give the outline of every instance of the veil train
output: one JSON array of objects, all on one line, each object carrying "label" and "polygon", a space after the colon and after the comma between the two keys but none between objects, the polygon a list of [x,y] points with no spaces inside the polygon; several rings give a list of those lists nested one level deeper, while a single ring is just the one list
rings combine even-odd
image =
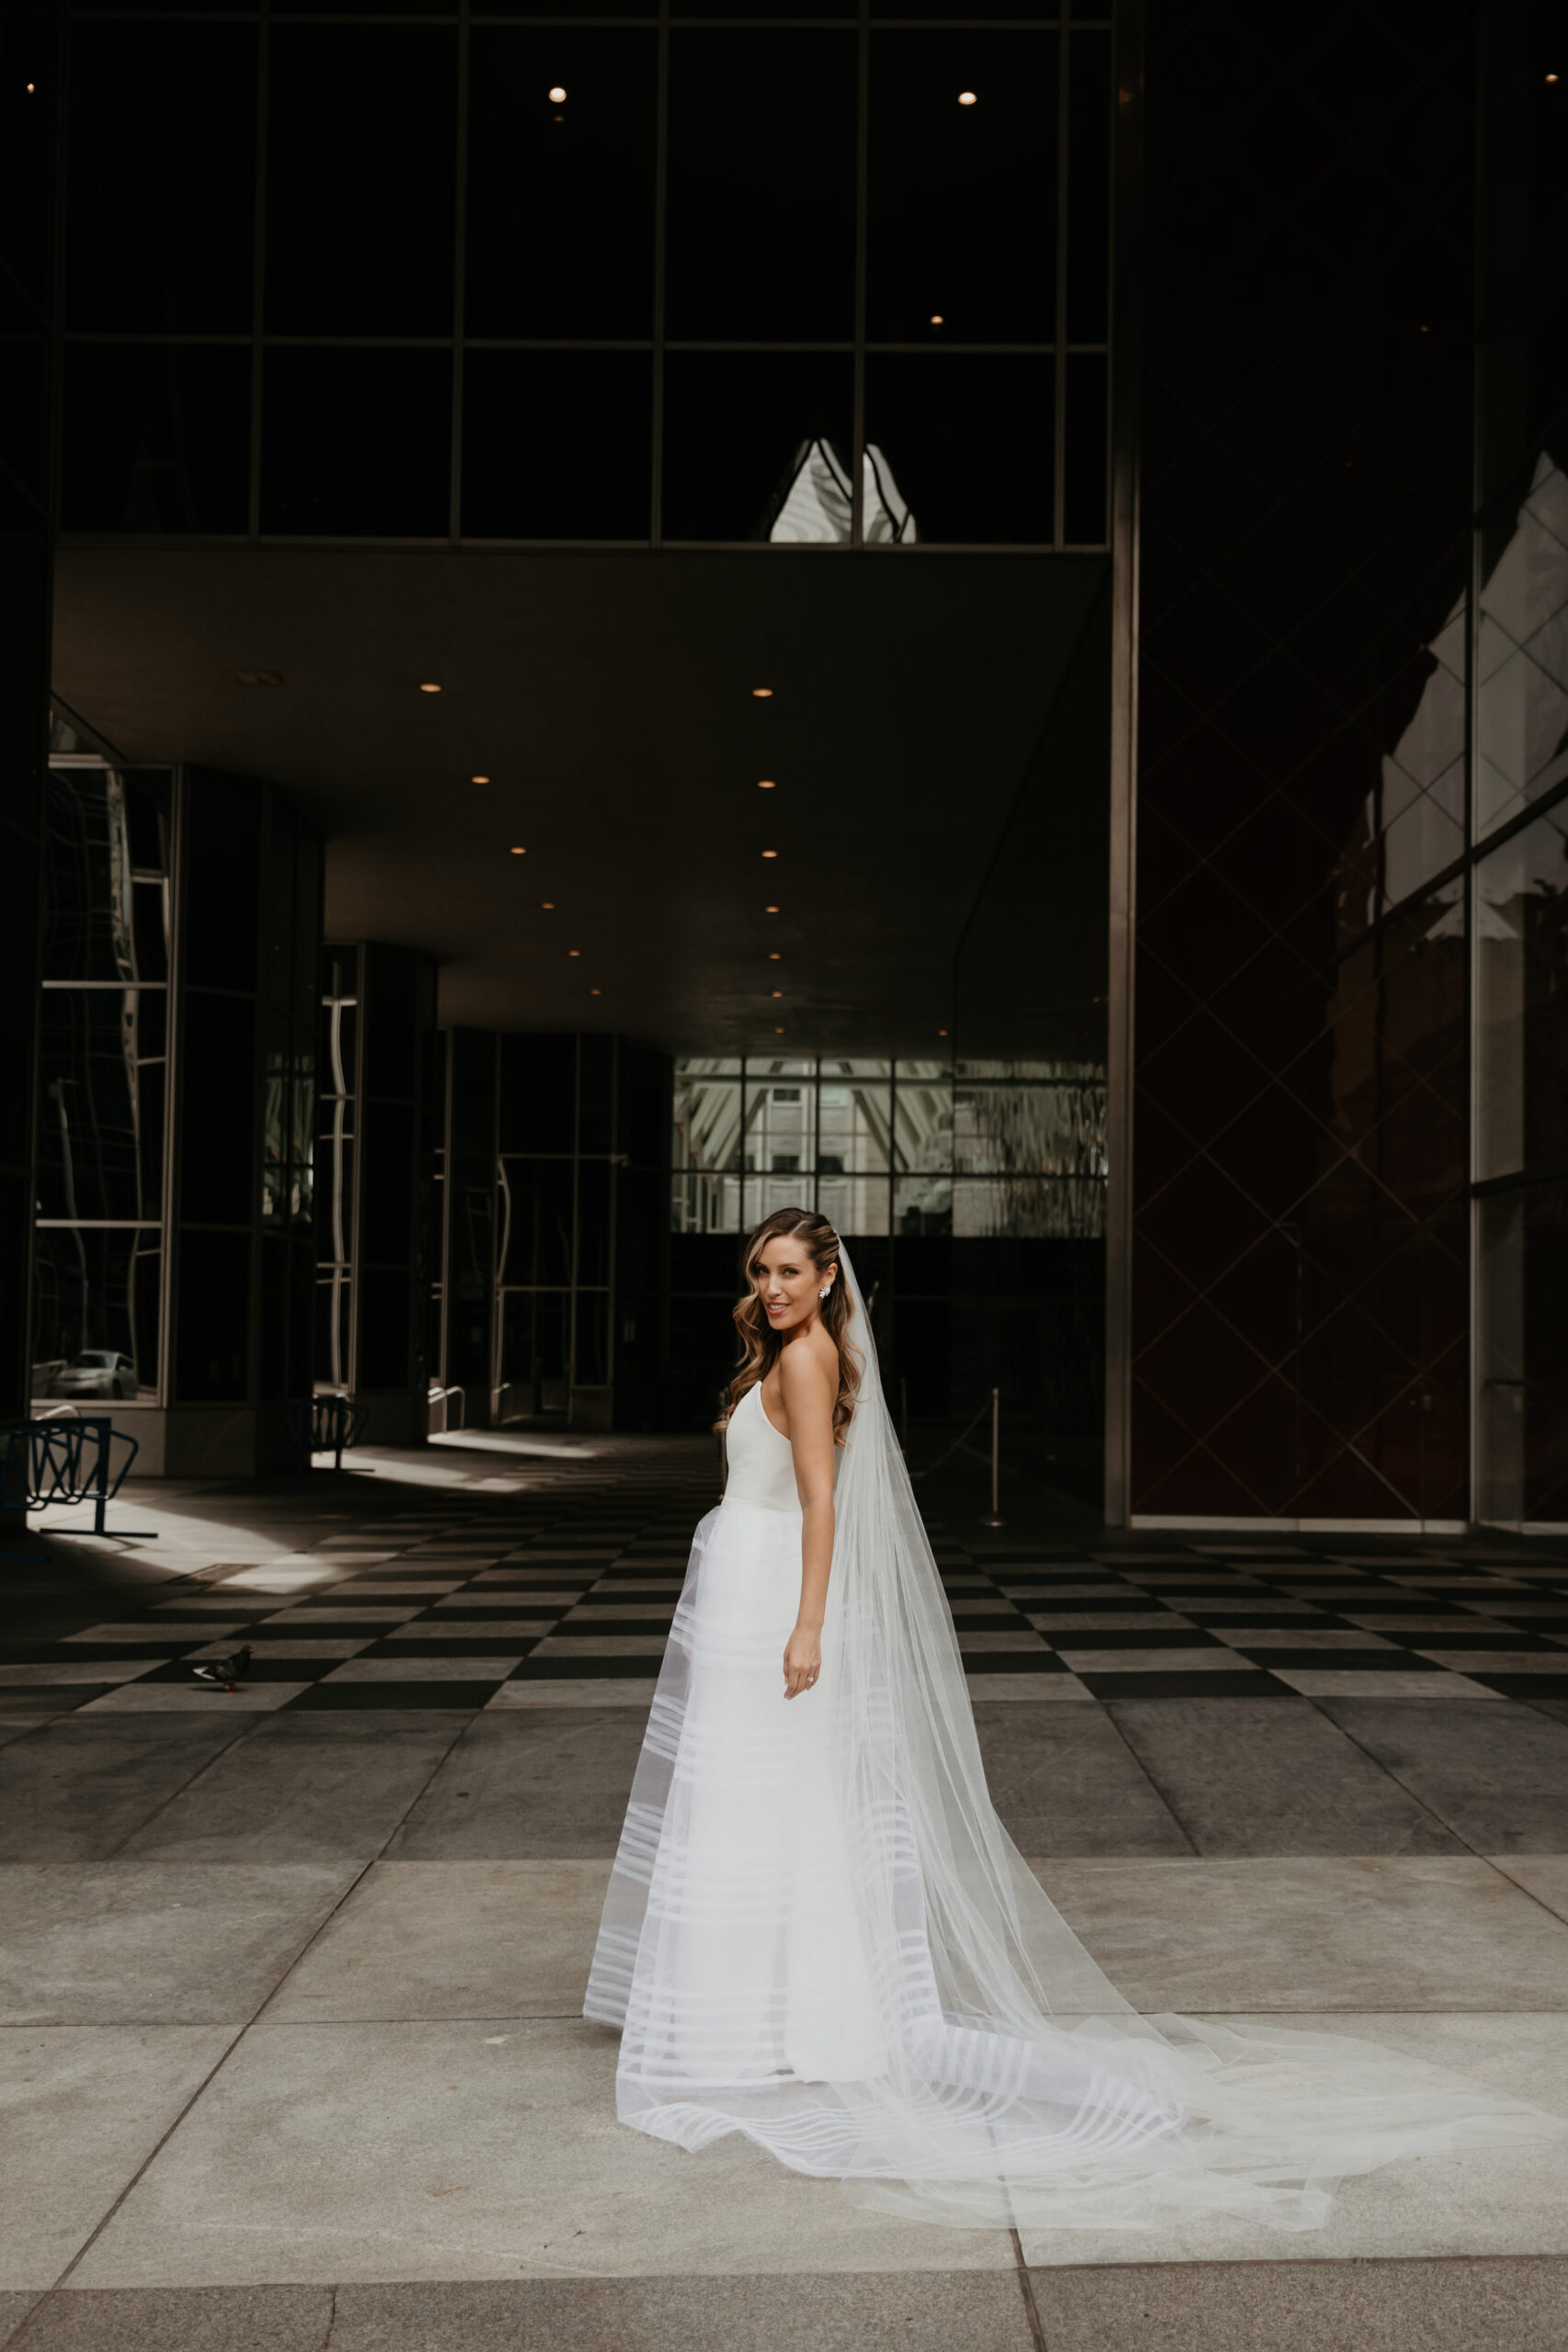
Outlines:
[{"label": "veil train", "polygon": [[885,1402],[867,1312],[846,1251],[840,1260],[863,1374],[836,1485],[836,1532],[819,1689],[800,1702],[782,1701],[775,1621],[755,1616],[761,1590],[798,1598],[799,1517],[726,1501],[701,1524],[662,1668],[604,1911],[584,2013],[622,2029],[616,2109],[624,2122],[691,2148],[739,2131],[798,2171],[840,2178],[854,2201],[951,2225],[1148,2228],[1223,2213],[1295,2232],[1322,2226],[1337,2182],[1405,2156],[1562,2136],[1568,2124],[1461,2075],[1359,2039],[1138,2013],[1114,1988],[1019,1855],[990,1804],[953,1620]]}]

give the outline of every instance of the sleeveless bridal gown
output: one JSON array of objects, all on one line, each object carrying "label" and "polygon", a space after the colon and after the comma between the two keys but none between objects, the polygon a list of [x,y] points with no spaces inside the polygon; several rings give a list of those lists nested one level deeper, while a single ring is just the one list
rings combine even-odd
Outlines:
[{"label": "sleeveless bridal gown", "polygon": [[694,2150],[729,2132],[742,2132],[796,2171],[840,2178],[854,2201],[953,2225],[1148,2227],[1224,2212],[1292,2231],[1321,2227],[1338,2180],[1405,2156],[1562,2135],[1566,2126],[1473,2080],[1357,2040],[1135,2013],[1106,1979],[1014,1849],[988,1801],[952,1621],[881,1394],[874,1341],[845,1253],[862,1390],[837,1479],[835,1544],[818,1686],[792,1702],[783,1696],[783,1655],[799,1607],[802,1521],[790,1449],[752,1387],[731,1415],[724,1499],[697,1527],[612,1874],[583,2011],[621,2031],[616,2110],[623,2123]]}]

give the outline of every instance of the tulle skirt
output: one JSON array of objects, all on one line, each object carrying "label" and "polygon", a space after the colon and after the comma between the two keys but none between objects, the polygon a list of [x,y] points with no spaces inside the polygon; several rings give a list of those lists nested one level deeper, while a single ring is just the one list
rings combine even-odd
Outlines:
[{"label": "tulle skirt", "polygon": [[[1221,2212],[1297,2232],[1322,2226],[1337,2181],[1402,2157],[1562,2134],[1567,2126],[1470,2079],[1348,2037],[1136,2016],[1107,1983],[992,1818],[986,1858],[922,1852],[919,1827],[932,1807],[906,1804],[894,1773],[868,1765],[864,1697],[841,1688],[845,1593],[831,1587],[819,1684],[793,1702],[783,1698],[783,1654],[799,1607],[801,1515],[728,1499],[698,1527],[616,1857],[585,2000],[585,2015],[622,2029],[616,2109],[623,2123],[693,2150],[740,2131],[796,2171],[840,2179],[855,2201],[953,2225],[1143,2228]],[[976,1917],[989,1922],[991,1998],[942,1978],[942,1955],[980,1937]],[[880,1746],[897,1758],[897,1726]]]}]

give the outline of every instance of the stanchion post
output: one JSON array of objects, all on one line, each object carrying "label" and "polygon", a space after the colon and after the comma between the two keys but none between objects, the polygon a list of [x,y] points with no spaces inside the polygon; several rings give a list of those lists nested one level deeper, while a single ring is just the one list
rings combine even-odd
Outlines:
[{"label": "stanchion post", "polygon": [[999,1528],[1007,1524],[999,1512],[999,1388],[992,1387],[991,1485],[991,1507],[989,1514],[982,1516],[978,1523],[985,1527]]}]

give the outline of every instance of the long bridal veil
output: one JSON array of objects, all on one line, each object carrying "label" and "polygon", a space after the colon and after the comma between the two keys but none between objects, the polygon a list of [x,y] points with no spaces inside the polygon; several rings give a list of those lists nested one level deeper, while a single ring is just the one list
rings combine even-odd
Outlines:
[{"label": "long bridal veil", "polygon": [[[704,1546],[723,1539],[705,1521],[671,1634],[608,1898],[587,2013],[624,2026],[616,2093],[622,2120],[692,2148],[740,2130],[797,2170],[840,2178],[853,2200],[952,2224],[1134,2228],[1222,2212],[1298,2232],[1322,2225],[1337,2182],[1402,2156],[1561,2134],[1568,2127],[1477,2082],[1359,2040],[1138,2014],[1108,1981],[1013,1846],[990,1804],[953,1620],[885,1402],[867,1312],[846,1254],[840,1262],[854,1309],[848,1334],[863,1362],[859,1400],[841,1458],[821,1687],[791,1705],[792,1737],[808,1742],[790,1769],[793,1833],[802,1848],[798,1930],[781,1966],[833,1985],[836,2029],[806,2035],[767,2073],[739,2063],[733,2018],[756,1953],[735,1938],[750,1859],[732,1843],[722,1869],[690,1831],[726,1753],[710,1709],[687,1711],[702,1665]],[[660,1926],[660,1872],[678,1874],[688,1910],[699,1877],[708,1911],[699,1962]],[[793,1514],[762,1513],[778,1543],[799,1544]],[[749,1838],[778,1834],[767,1799]],[[687,1807],[680,1835],[663,1834],[677,1800]]]}]

